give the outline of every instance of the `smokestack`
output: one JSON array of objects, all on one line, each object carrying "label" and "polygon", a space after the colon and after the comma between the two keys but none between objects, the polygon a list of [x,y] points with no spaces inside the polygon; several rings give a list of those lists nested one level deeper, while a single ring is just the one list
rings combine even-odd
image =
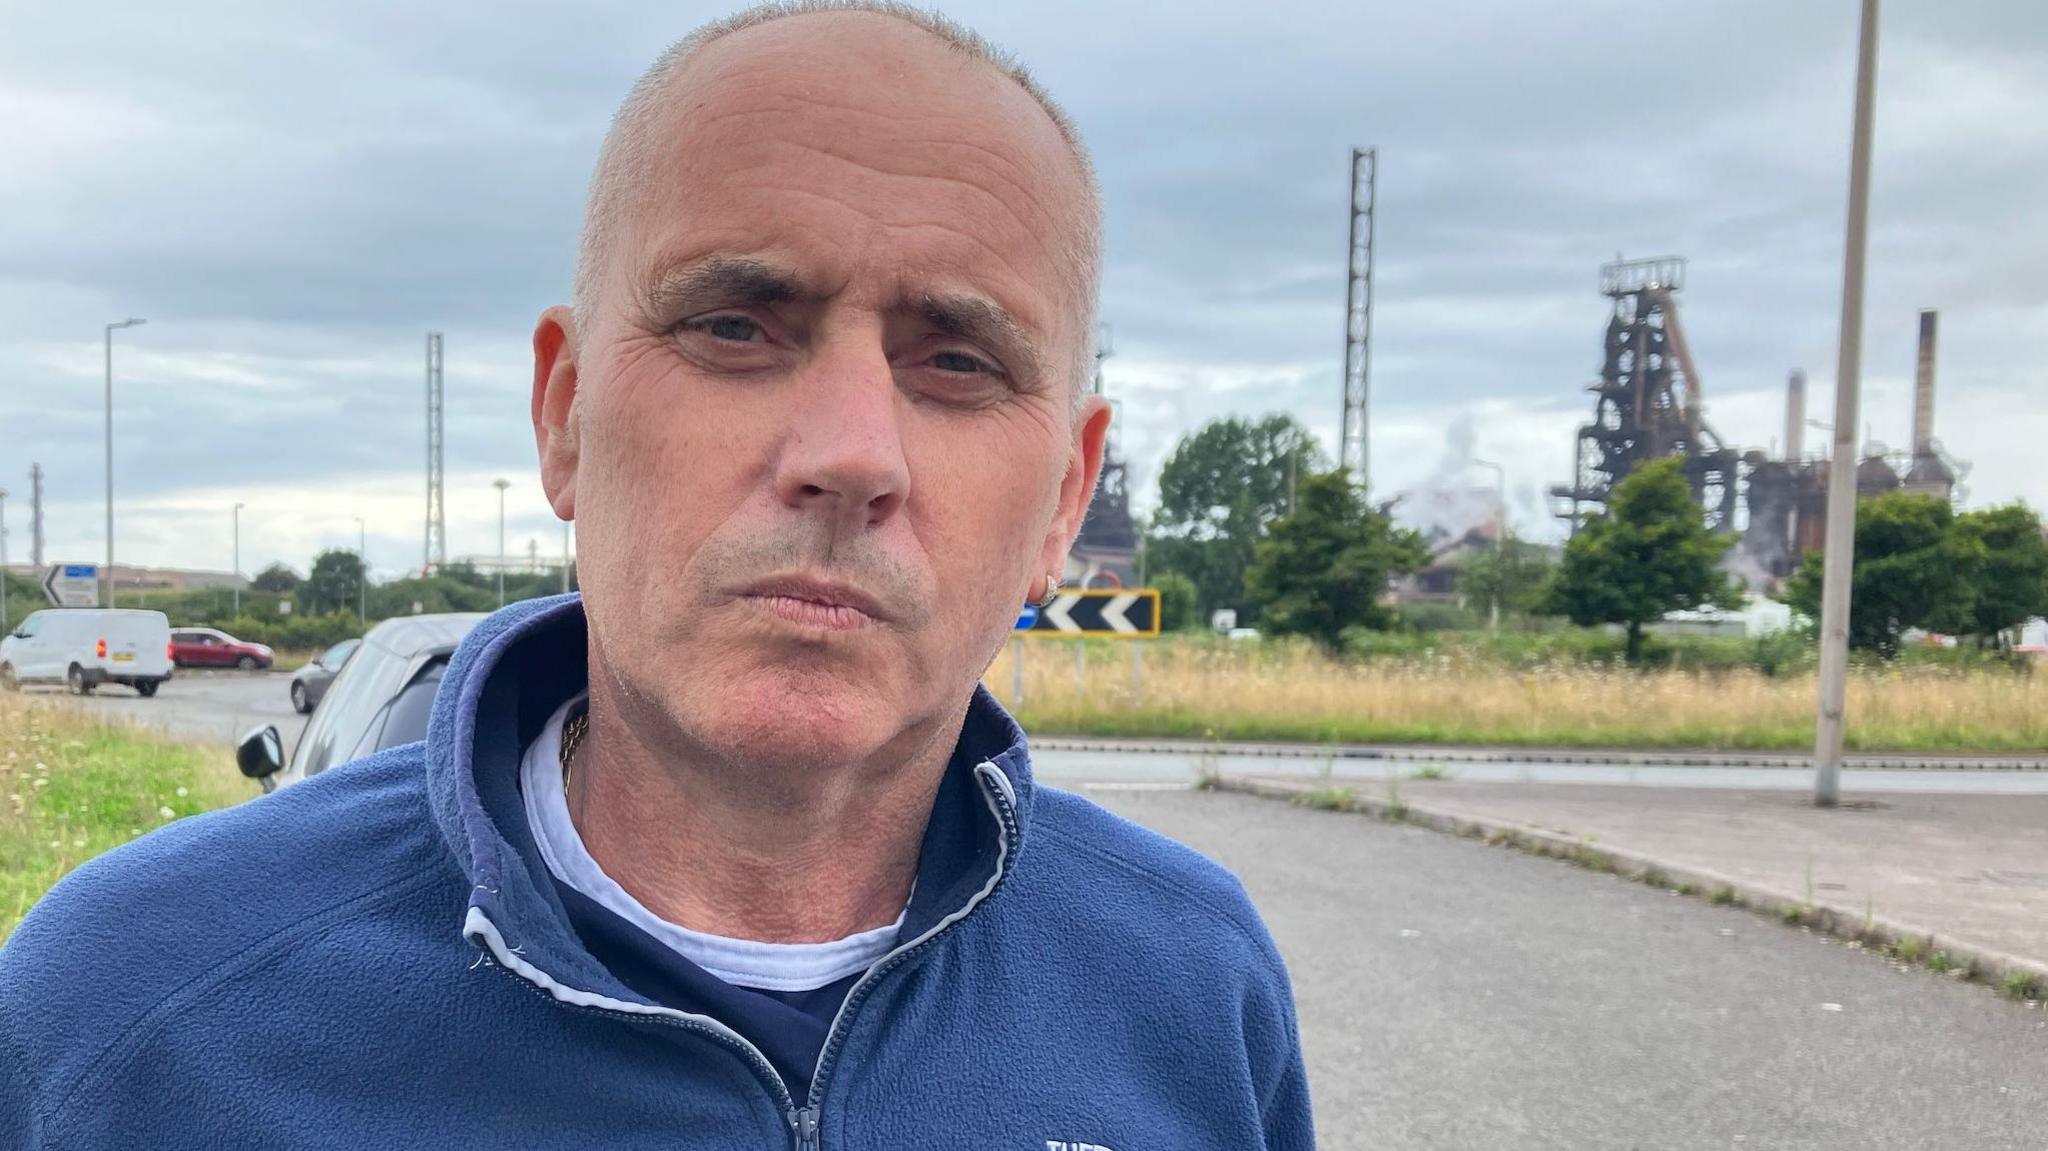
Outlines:
[{"label": "smokestack", "polygon": [[1931,453],[1933,449],[1933,419],[1937,325],[1938,311],[1924,308],[1919,314],[1919,340],[1913,424],[1913,451],[1916,457]]},{"label": "smokestack", "polygon": [[1804,371],[1795,369],[1790,373],[1786,402],[1785,447],[1784,460],[1795,463],[1802,459],[1806,383],[1806,377]]}]

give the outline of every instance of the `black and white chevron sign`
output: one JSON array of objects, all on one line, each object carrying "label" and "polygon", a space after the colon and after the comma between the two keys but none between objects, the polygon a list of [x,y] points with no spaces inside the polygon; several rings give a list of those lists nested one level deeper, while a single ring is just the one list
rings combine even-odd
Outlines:
[{"label": "black and white chevron sign", "polygon": [[1132,638],[1153,638],[1159,634],[1159,591],[1155,589],[1099,589],[1061,592],[1050,605],[1038,611],[1028,625],[1018,629],[1037,636]]}]

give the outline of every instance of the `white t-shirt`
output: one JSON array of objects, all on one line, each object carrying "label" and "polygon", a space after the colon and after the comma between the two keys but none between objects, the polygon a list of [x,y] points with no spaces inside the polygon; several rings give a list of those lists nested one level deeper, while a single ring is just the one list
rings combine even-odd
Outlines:
[{"label": "white t-shirt", "polygon": [[587,850],[568,812],[560,759],[561,734],[568,717],[588,696],[577,696],[557,710],[523,756],[521,783],[527,818],[541,856],[555,878],[615,914],[717,978],[735,986],[775,992],[809,992],[865,970],[894,948],[904,915],[889,925],[823,943],[769,943],[707,934],[667,921],[654,914],[607,875]]}]

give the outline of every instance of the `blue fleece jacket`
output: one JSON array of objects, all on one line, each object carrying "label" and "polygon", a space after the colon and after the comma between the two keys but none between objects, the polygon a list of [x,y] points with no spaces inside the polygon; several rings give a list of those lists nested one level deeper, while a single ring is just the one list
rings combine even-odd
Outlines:
[{"label": "blue fleece jacket", "polygon": [[519,753],[555,705],[582,687],[584,622],[574,596],[512,606],[483,621],[455,656],[437,698],[428,738],[219,813],[182,821],[82,866],[44,898],[0,951],[0,1148],[733,1148],[1185,1151],[1312,1148],[1307,1090],[1286,975],[1268,936],[1234,878],[1201,857],[1062,791],[1034,785],[1023,735],[989,695],[976,693],[942,795],[971,796],[979,813],[924,849],[949,859],[947,892],[847,994],[805,1097],[795,1098],[754,1046],[710,1017],[683,1014],[636,993],[592,957],[573,932],[526,827],[517,791]]}]

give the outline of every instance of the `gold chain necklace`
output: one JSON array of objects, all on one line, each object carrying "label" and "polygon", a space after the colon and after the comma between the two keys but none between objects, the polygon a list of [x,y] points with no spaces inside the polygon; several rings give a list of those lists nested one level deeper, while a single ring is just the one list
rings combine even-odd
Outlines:
[{"label": "gold chain necklace", "polygon": [[588,729],[588,708],[572,715],[563,726],[559,753],[565,797],[569,792],[574,756]]}]

